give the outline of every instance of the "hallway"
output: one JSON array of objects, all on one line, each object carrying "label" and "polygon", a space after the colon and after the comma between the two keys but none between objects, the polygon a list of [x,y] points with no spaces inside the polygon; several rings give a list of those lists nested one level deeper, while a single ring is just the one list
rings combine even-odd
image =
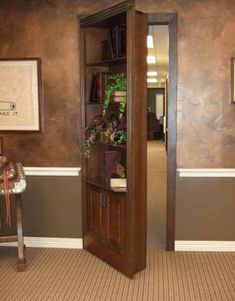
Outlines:
[{"label": "hallway", "polygon": [[165,247],[166,239],[166,191],[167,169],[166,171],[167,164],[165,146],[163,142],[158,140],[159,141],[148,141],[147,146],[147,151],[148,155],[147,160],[147,222],[148,220],[147,227],[147,239],[148,245],[155,245]]}]

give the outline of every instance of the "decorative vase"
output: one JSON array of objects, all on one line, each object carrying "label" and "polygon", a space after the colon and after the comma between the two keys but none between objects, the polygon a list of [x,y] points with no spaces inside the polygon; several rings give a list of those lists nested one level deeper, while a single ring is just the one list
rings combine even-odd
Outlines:
[{"label": "decorative vase", "polygon": [[112,175],[116,174],[117,165],[120,161],[121,157],[121,155],[119,151],[105,151],[104,156],[105,154],[105,177],[107,181],[109,181]]},{"label": "decorative vase", "polygon": [[127,92],[125,91],[117,91],[113,93],[113,101],[116,102],[120,102],[124,100],[126,100],[127,94]]},{"label": "decorative vase", "polygon": [[107,135],[103,132],[100,134],[100,138],[99,141],[103,143],[108,143],[109,141],[109,136]]}]

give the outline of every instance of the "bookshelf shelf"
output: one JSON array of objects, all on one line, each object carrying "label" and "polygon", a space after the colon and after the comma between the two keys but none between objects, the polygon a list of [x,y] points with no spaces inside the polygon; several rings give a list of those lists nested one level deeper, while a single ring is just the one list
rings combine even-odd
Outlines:
[{"label": "bookshelf shelf", "polygon": [[117,145],[113,145],[113,144],[100,141],[98,141],[94,143],[97,143],[95,144],[102,146],[111,147],[117,149],[121,149],[125,150],[127,146],[125,145],[127,144]]},{"label": "bookshelf shelf", "polygon": [[86,102],[86,105],[91,106],[103,106],[103,102]]}]

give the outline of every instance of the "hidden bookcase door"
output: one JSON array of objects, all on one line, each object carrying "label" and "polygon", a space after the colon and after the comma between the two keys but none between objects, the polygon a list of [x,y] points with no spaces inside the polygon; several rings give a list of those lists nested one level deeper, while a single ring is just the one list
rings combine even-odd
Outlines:
[{"label": "hidden bookcase door", "polygon": [[[92,141],[89,157],[82,156],[82,188],[83,210],[83,244],[85,249],[103,260],[129,277],[133,277],[135,273],[144,269],[146,265],[146,139],[147,132],[146,125],[146,100],[146,73],[147,69],[146,60],[147,53],[146,42],[148,24],[146,15],[135,10],[135,1],[127,1],[90,16],[79,19],[80,27],[81,103],[81,125],[83,130],[81,152],[83,154],[83,145],[87,138],[86,131],[91,123],[97,122],[96,116],[106,119],[107,115],[104,114],[104,99],[110,74],[125,74],[127,84],[126,109],[122,122],[125,122],[124,130],[126,135],[126,140],[121,143],[114,143],[109,140],[101,139],[101,134]],[[124,178],[110,179],[117,165],[121,170],[118,174],[125,174]],[[111,103],[109,108],[114,108],[114,113],[108,116],[115,115],[115,107],[120,105]],[[111,185],[111,183],[118,183],[119,187]],[[114,123],[120,123],[118,116]]]}]

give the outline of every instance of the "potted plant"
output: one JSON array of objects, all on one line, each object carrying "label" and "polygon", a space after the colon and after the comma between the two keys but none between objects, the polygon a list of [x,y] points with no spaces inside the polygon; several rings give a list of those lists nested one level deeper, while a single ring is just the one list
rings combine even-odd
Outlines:
[{"label": "potted plant", "polygon": [[105,94],[103,108],[103,115],[105,115],[108,109],[111,102],[111,101],[118,102],[119,104],[119,119],[122,119],[124,115],[126,106],[127,84],[126,74],[124,73],[117,73],[108,77],[108,83],[105,89]]},{"label": "potted plant", "polygon": [[101,115],[97,115],[90,123],[89,125],[85,130],[85,139],[83,143],[83,152],[85,158],[89,158],[92,144],[98,141],[102,143],[109,143],[115,146],[125,144],[126,142],[126,123],[124,118],[120,120],[114,115],[111,115],[107,118]]}]

